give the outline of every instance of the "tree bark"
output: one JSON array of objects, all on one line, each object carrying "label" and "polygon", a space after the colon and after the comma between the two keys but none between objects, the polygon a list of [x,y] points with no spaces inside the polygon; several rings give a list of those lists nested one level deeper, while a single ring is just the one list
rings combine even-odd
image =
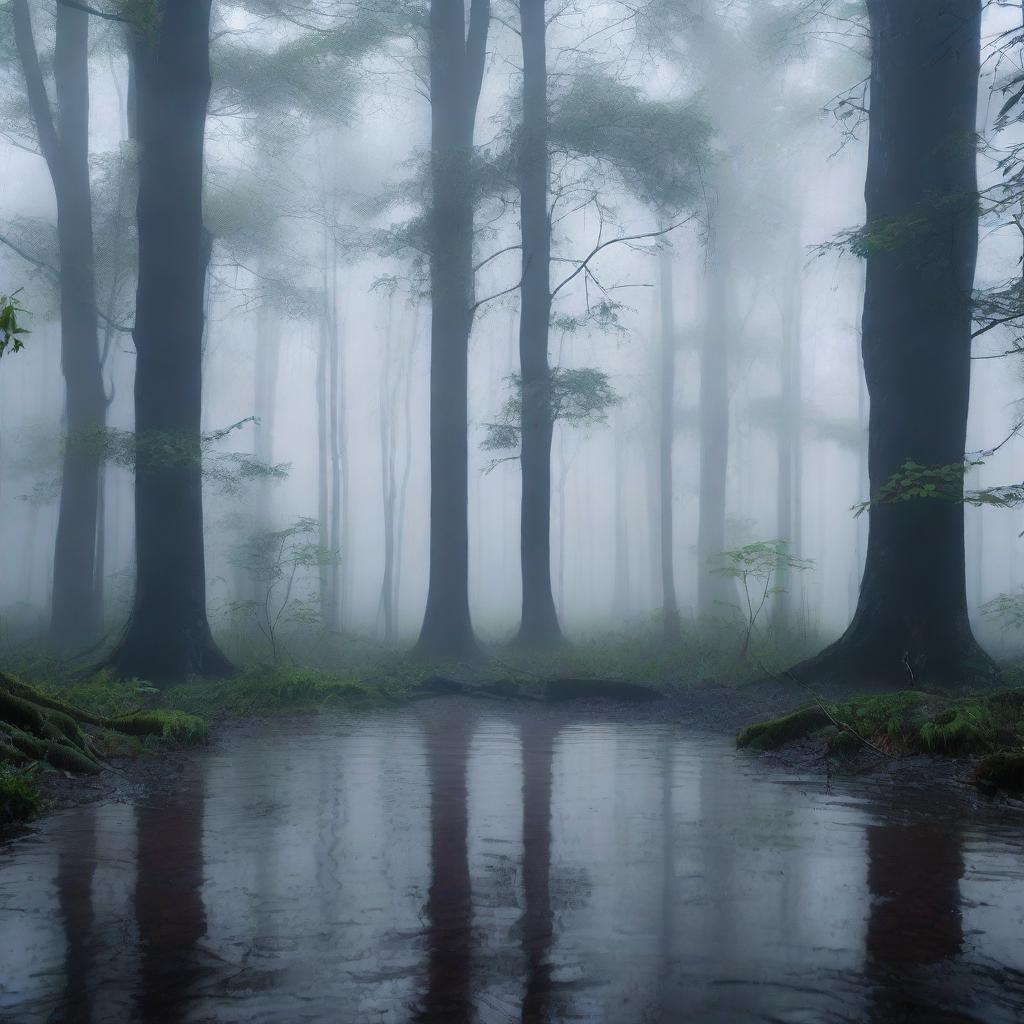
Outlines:
[{"label": "tree bark", "polygon": [[549,171],[545,0],[520,0],[523,63],[523,113],[518,164],[518,179],[521,209],[522,255],[521,307],[519,344],[521,387],[521,543],[522,613],[518,642],[526,648],[545,649],[559,647],[563,640],[552,593],[550,540],[551,476],[551,450],[554,421],[548,348],[552,297],[550,285],[551,228],[548,210]]},{"label": "tree bark", "polygon": [[674,314],[673,270],[671,250],[666,247],[659,253],[661,340],[659,394],[659,515],[662,624],[664,638],[671,642],[680,637],[680,618],[675,584],[673,499],[674,489],[673,464],[675,398],[676,342]]},{"label": "tree bark", "polygon": [[16,45],[25,78],[29,105],[56,195],[60,270],[61,354],[66,399],[65,416],[66,438],[54,559],[50,637],[55,647],[69,651],[89,645],[99,633],[101,616],[94,588],[101,443],[98,435],[105,426],[107,402],[102,380],[97,325],[89,152],[88,14],[59,4],[56,9],[56,40],[54,58],[56,112],[51,111],[36,50],[27,0],[14,0],[13,13]]},{"label": "tree bark", "polygon": [[457,658],[474,655],[477,651],[469,610],[468,463],[468,345],[475,310],[473,254],[474,212],[472,177],[474,126],[484,67],[490,10],[489,0],[472,0],[467,39],[464,0],[433,0],[430,7],[431,203],[429,214],[431,297],[430,448],[431,482],[430,507],[430,560],[427,602],[417,650],[422,657]]},{"label": "tree bark", "polygon": [[[866,188],[868,234],[883,233],[890,243],[868,247],[862,349],[870,405],[868,469],[872,496],[910,459],[925,466],[960,465],[964,459],[971,370],[972,293],[978,242],[976,155],[975,134],[980,52],[980,5],[978,0],[905,0],[899,4],[868,0],[873,44],[869,157]],[[965,576],[964,505],[953,498],[881,503],[871,506],[866,561],[857,610],[843,638],[812,661],[797,668],[803,674],[855,674],[861,683],[882,688],[930,683],[959,683],[990,674],[993,664],[975,640],[968,618]]]},{"label": "tree bark", "polygon": [[204,134],[210,86],[209,53],[210,0],[162,0],[157,29],[135,32],[132,49],[137,85],[139,164],[138,228],[139,262],[134,338],[137,355],[135,391],[136,467],[135,497],[137,570],[134,604],[125,635],[111,656],[111,666],[121,675],[160,683],[229,673],[233,668],[214,643],[207,618],[203,521],[201,415],[205,285],[211,242],[202,220]]}]

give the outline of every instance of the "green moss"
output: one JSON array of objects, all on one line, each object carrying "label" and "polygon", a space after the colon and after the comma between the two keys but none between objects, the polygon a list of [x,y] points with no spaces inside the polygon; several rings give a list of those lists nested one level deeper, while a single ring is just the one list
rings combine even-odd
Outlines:
[{"label": "green moss", "polygon": [[305,669],[259,668],[228,680],[185,684],[164,690],[163,701],[172,709],[206,717],[292,713],[328,707],[344,707],[367,706],[388,696],[387,687],[368,685],[353,679]]},{"label": "green moss", "polygon": [[824,710],[816,705],[806,707],[784,716],[746,727],[737,737],[737,745],[742,748],[765,750],[776,749],[796,739],[808,736],[830,725],[830,721]]},{"label": "green moss", "polygon": [[24,773],[15,773],[0,767],[0,825],[28,821],[40,814],[44,806],[44,802],[29,775]]},{"label": "green moss", "polygon": [[980,761],[976,770],[976,781],[985,789],[1001,789],[1013,792],[1024,792],[1024,750],[1001,752],[987,756]]},{"label": "green moss", "polygon": [[159,738],[175,745],[188,746],[204,743],[208,737],[208,723],[200,717],[176,710],[155,709],[114,720],[118,729],[132,736]]},{"label": "green moss", "polygon": [[1004,746],[1019,744],[1024,738],[1024,690],[1016,689],[967,697],[956,697],[912,691],[862,696],[828,704],[828,712],[838,725],[807,715],[807,709],[745,729],[736,740],[740,746],[751,746],[758,737],[767,737],[759,746],[778,746],[814,732],[823,732],[832,753],[852,752],[865,741],[878,748],[895,753],[921,752],[954,755],[973,755],[990,753]]}]

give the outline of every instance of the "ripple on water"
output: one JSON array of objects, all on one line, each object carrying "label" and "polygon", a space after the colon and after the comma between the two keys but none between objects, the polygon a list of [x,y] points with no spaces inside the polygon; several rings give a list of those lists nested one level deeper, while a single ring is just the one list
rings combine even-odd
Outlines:
[{"label": "ripple on water", "polygon": [[679,1020],[812,1022],[867,1021],[1009,1022],[1020,1020],[1024,999],[1024,878],[1020,823],[967,802],[934,799],[927,792],[782,774],[735,752],[728,741],[661,723],[633,723],[557,711],[435,701],[399,712],[239,726],[194,760],[175,794],[145,793],[132,803],[95,805],[63,812],[0,851],[0,1021],[191,1022],[534,1022],[574,1020],[628,1024]]}]

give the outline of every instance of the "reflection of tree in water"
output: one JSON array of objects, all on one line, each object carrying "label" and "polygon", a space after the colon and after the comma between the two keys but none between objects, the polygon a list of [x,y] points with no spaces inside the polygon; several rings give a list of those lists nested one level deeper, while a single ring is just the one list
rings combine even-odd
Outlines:
[{"label": "reflection of tree in water", "polygon": [[206,933],[206,918],[202,890],[204,872],[202,842],[204,796],[201,781],[183,785],[173,795],[139,804],[136,809],[137,849],[137,874],[135,906],[140,945],[140,988],[137,1000],[138,1017],[148,1024],[171,1024],[183,1020],[201,971],[195,946]]},{"label": "reflection of tree in water", "polygon": [[550,955],[553,938],[551,879],[551,813],[553,746],[557,730],[553,723],[542,715],[521,729],[523,781],[523,887],[525,906],[522,922],[522,946],[526,962],[527,974],[521,1014],[522,1024],[542,1024],[549,1019],[552,982]]},{"label": "reflection of tree in water", "polygon": [[974,1024],[978,1019],[952,1009],[950,994],[942,991],[938,975],[923,971],[959,957],[964,943],[959,884],[964,872],[961,834],[955,826],[925,824],[895,825],[885,824],[867,828],[868,886],[873,899],[866,937],[866,975],[874,985],[871,1019],[894,1024]]},{"label": "reflection of tree in water", "polygon": [[416,1019],[425,1024],[469,1024],[472,1018],[472,898],[468,854],[468,792],[466,772],[471,733],[470,724],[461,716],[441,719],[429,714],[423,723],[430,790],[431,829],[431,880],[426,909],[428,919],[426,988]]},{"label": "reflection of tree in water", "polygon": [[55,881],[60,915],[66,938],[65,984],[60,1003],[49,1019],[56,1024],[86,1024],[93,1020],[93,1005],[95,952],[94,915],[92,888],[96,867],[96,832],[95,807],[85,807],[80,812],[82,827],[77,830],[67,829],[63,831]]}]

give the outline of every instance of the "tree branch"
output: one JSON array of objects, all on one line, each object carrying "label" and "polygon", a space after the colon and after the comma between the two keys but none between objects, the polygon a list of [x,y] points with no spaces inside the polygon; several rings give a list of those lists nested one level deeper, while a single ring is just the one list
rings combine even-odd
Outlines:
[{"label": "tree branch", "polygon": [[60,145],[48,96],[39,62],[27,0],[14,0],[12,10],[16,46],[26,84],[26,92],[40,147],[56,186],[61,154]]},{"label": "tree branch", "polygon": [[99,10],[77,0],[56,0],[58,5],[77,10],[102,19],[127,24],[132,24],[131,20],[116,14]]},{"label": "tree branch", "polygon": [[576,269],[560,283],[554,289],[551,294],[552,299],[565,287],[580,274],[587,270],[593,259],[602,251],[612,245],[661,237],[684,225],[694,218],[692,214],[685,219],[660,230],[628,236],[621,236],[603,241],[599,241],[584,260],[580,262]]}]

